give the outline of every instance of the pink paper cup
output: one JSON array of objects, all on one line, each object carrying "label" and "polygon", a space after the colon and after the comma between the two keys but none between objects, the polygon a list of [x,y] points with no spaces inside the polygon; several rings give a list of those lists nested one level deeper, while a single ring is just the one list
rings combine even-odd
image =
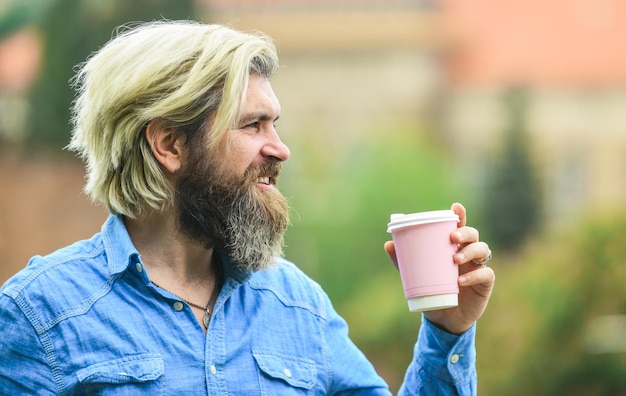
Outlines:
[{"label": "pink paper cup", "polygon": [[389,222],[387,231],[392,234],[398,261],[398,265],[405,296],[407,300],[410,311],[415,312],[449,308],[457,306],[459,289],[458,284],[458,266],[454,264],[453,257],[457,250],[457,246],[450,239],[450,233],[456,229],[459,218],[451,209],[408,214],[392,214]]}]

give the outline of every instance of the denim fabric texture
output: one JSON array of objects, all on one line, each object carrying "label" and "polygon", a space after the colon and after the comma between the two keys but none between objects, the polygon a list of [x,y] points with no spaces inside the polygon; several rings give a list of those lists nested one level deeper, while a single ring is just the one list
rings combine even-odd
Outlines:
[{"label": "denim fabric texture", "polygon": [[[349,338],[347,324],[336,312],[324,291],[293,264],[280,258],[271,269],[250,274],[225,270],[225,279],[206,335],[189,306],[175,296],[152,285],[139,254],[133,245],[121,218],[112,215],[91,239],[78,242],[45,257],[36,256],[0,289],[0,395],[317,395],[337,394],[389,395],[388,387],[368,360]],[[436,328],[424,318],[414,353],[399,394],[430,395],[476,394],[474,327],[461,336],[453,336]]]}]

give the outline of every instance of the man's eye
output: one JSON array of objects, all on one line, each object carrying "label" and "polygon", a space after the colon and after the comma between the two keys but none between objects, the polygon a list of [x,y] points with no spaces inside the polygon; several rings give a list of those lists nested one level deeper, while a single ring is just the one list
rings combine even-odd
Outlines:
[{"label": "man's eye", "polygon": [[260,123],[258,121],[246,125],[245,127],[244,125],[244,129],[258,129],[260,127]]}]

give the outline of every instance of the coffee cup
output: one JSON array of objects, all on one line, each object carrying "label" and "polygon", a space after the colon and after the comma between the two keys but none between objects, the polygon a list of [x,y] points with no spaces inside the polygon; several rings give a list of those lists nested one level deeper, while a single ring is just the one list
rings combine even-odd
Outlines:
[{"label": "coffee cup", "polygon": [[452,259],[457,250],[457,245],[450,240],[450,233],[456,229],[460,218],[451,210],[439,210],[409,214],[391,214],[387,231],[392,234],[402,283],[409,310],[413,312],[450,308],[458,305],[458,267]]}]

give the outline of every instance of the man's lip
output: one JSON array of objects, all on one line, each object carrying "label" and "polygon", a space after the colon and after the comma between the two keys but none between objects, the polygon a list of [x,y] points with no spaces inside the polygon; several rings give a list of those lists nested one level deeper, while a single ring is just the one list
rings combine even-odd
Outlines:
[{"label": "man's lip", "polygon": [[277,177],[273,176],[259,176],[255,181],[255,183],[258,187],[263,188],[271,189],[274,188],[277,183]]}]

